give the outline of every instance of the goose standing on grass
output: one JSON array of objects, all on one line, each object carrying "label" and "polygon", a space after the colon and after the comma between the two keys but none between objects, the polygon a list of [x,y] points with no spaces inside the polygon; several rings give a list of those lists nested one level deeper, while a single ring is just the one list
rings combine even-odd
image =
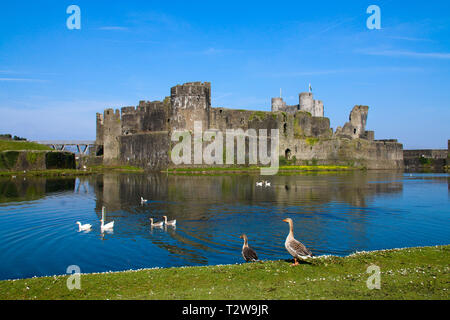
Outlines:
[{"label": "goose standing on grass", "polygon": [[256,253],[252,248],[248,246],[248,239],[245,233],[240,236],[241,239],[244,239],[244,244],[242,248],[242,256],[246,262],[251,262],[258,261],[258,258]]},{"label": "goose standing on grass", "polygon": [[290,231],[287,237],[285,242],[285,246],[287,250],[294,258],[294,262],[293,266],[295,266],[299,264],[297,259],[305,259],[309,257],[312,257],[313,255],[310,250],[306,248],[303,244],[294,238],[293,223],[292,219],[288,218],[287,218],[282,221],[289,223]]},{"label": "goose standing on grass", "polygon": [[142,197],[141,198],[141,205],[146,203],[149,201],[147,200]]},{"label": "goose standing on grass", "polygon": [[163,227],[164,223],[163,221],[158,222],[154,223],[153,220],[155,219],[151,218],[150,219],[151,223],[151,227]]},{"label": "goose standing on grass", "polygon": [[168,221],[167,218],[167,216],[162,216],[164,217],[164,221],[165,225],[174,226],[176,225],[176,220],[172,220]]},{"label": "goose standing on grass", "polygon": [[101,232],[108,231],[112,231],[114,226],[114,221],[111,222],[107,224],[104,224],[105,218],[105,208],[103,205],[102,210],[101,228]]},{"label": "goose standing on grass", "polygon": [[81,222],[77,221],[76,224],[78,224],[79,228],[79,231],[86,231],[91,229],[92,225],[90,224],[81,224]]}]

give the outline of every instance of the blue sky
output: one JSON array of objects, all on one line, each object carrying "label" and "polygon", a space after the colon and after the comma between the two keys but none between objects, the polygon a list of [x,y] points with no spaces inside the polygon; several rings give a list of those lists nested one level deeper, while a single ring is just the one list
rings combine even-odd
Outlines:
[{"label": "blue sky", "polygon": [[[446,148],[450,133],[450,1],[441,1],[253,1],[28,1],[2,3],[0,16],[0,132],[23,136],[33,140],[56,139],[95,139],[95,113],[109,107],[137,105],[139,100],[160,100],[169,95],[171,86],[190,81],[210,81],[212,85],[212,106],[270,111],[271,97],[278,96],[280,87],[288,104],[298,104],[298,93],[306,90],[310,82],[316,99],[324,100],[325,113],[334,128],[345,123],[353,106],[357,104],[370,105],[367,129],[375,131],[375,139],[396,138],[407,148]],[[66,7],[76,3],[81,9],[81,30],[68,30],[66,26]],[[368,30],[366,8],[373,3],[381,8],[381,30]]]}]

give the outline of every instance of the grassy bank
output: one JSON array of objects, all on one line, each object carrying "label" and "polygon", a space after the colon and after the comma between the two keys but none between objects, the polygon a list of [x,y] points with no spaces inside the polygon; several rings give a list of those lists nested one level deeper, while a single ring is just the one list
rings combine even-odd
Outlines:
[{"label": "grassy bank", "polygon": [[[293,268],[288,261],[273,261],[236,265],[158,269],[99,274],[87,274],[81,276],[81,290],[68,290],[66,286],[67,276],[39,278],[0,282],[0,299],[226,299],[449,299],[450,286],[450,246],[397,249],[355,254],[344,258],[331,256],[311,259],[306,263]],[[366,282],[370,274],[366,273],[367,268],[373,264],[379,266],[381,273],[381,288],[371,290],[367,288]]]},{"label": "grassy bank", "polygon": [[[163,171],[173,174],[200,174],[223,173],[259,173],[261,168],[262,167],[256,166],[251,166],[247,167],[225,167],[183,168],[170,168]],[[360,170],[363,168],[358,168],[349,166],[329,165],[304,165],[300,166],[292,165],[287,166],[280,166],[278,172],[281,173],[309,172],[332,172],[345,171]]]},{"label": "grassy bank", "polygon": [[0,171],[0,176],[11,176],[30,177],[34,176],[45,177],[71,176],[81,176],[111,172],[122,172],[141,173],[145,171],[140,168],[128,166],[94,166],[86,169],[87,170],[67,169],[62,169],[40,170],[18,171]]},{"label": "grassy bank", "polygon": [[0,138],[0,152],[8,150],[9,151],[13,151],[34,150],[52,150],[51,148],[45,145],[40,144],[26,141],[22,141],[2,140]]}]

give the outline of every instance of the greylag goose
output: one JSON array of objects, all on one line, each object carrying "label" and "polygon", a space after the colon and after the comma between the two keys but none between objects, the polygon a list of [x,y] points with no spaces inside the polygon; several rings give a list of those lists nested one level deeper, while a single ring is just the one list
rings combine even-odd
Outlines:
[{"label": "greylag goose", "polygon": [[153,220],[155,219],[151,218],[150,219],[151,223],[151,227],[162,227],[164,224],[164,222],[162,221],[154,223]]},{"label": "greylag goose", "polygon": [[167,216],[162,216],[164,217],[164,221],[165,225],[175,226],[176,224],[176,220],[172,220],[168,221],[167,218]]},{"label": "greylag goose", "polygon": [[242,248],[242,255],[245,261],[247,262],[251,261],[251,262],[259,260],[256,253],[252,248],[248,246],[248,239],[246,235],[244,234],[243,234],[239,237],[242,239],[244,239],[244,244]]},{"label": "greylag goose", "polygon": [[285,246],[287,250],[294,258],[294,262],[293,266],[295,266],[299,264],[297,259],[304,259],[310,257],[314,256],[313,255],[310,250],[306,248],[303,244],[294,238],[293,223],[292,219],[288,218],[287,218],[282,221],[289,223],[290,231],[287,237],[285,242]]}]

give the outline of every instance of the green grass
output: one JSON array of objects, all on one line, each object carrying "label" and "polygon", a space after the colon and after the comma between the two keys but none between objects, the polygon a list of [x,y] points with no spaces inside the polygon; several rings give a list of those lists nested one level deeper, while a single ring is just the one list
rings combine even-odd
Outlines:
[{"label": "green grass", "polygon": [[122,172],[141,173],[145,171],[143,169],[131,166],[96,166],[88,167],[87,170],[67,169],[58,169],[40,170],[18,171],[0,171],[0,176],[41,176],[46,177],[69,176],[76,176],[96,174],[108,172]]},{"label": "green grass", "polygon": [[[246,167],[242,166],[243,167],[225,167],[185,168],[171,168],[162,172],[175,173],[181,173],[202,174],[217,173],[221,172],[226,173],[232,173],[253,172],[258,171],[262,168],[258,166],[250,166]],[[323,171],[342,171],[357,170],[358,168],[349,166],[335,165],[279,165],[279,172],[300,172]]]},{"label": "green grass", "polygon": [[9,150],[10,151],[31,150],[52,150],[51,148],[45,145],[40,144],[31,142],[23,141],[16,141],[0,140],[0,152],[3,151]]},{"label": "green grass", "polygon": [[[429,247],[398,249],[361,253],[343,258],[332,256],[309,259],[309,263],[305,263],[295,267],[286,261],[272,261],[234,265],[159,269],[153,269],[112,273],[81,275],[81,290],[68,290],[66,286],[67,276],[59,276],[8,281],[0,281],[0,299],[217,299],[222,300],[245,299],[413,299],[449,299],[450,281],[450,246]],[[366,269],[371,265],[379,266],[381,273],[381,289],[368,290],[366,283],[369,276]]]}]

